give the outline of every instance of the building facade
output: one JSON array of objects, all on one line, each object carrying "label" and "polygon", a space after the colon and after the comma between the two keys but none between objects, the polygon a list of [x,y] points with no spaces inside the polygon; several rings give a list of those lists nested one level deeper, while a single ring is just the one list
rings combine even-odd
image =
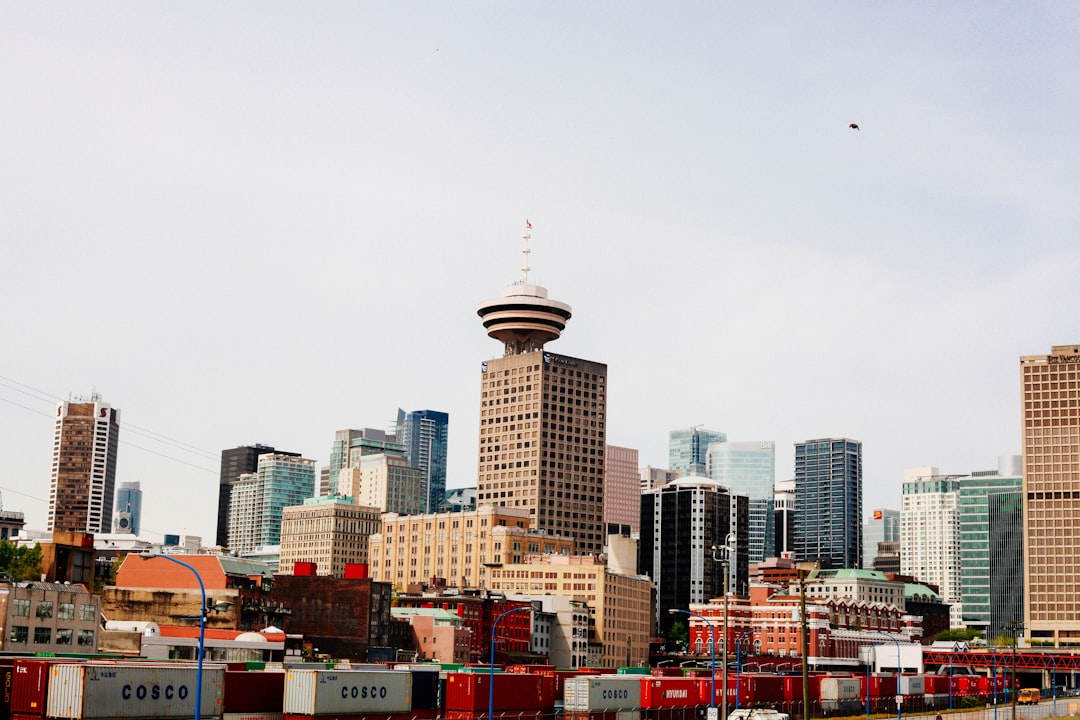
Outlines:
[{"label": "building facade", "polygon": [[0,579],[0,616],[5,619],[4,629],[0,634],[0,650],[10,653],[97,653],[99,630],[101,626],[100,597],[89,593],[83,585],[46,582],[12,582]]},{"label": "building facade", "polygon": [[446,492],[448,435],[449,414],[433,410],[422,410],[407,412],[398,408],[395,437],[405,447],[406,457],[410,465],[420,469],[426,496],[425,506],[422,512],[429,513],[438,511]]},{"label": "building facade", "polygon": [[680,472],[674,470],[661,468],[656,468],[647,465],[640,468],[639,472],[640,478],[640,492],[645,492],[649,490],[656,489],[682,476]]},{"label": "building facade", "polygon": [[1080,552],[1080,345],[1052,346],[1050,354],[1020,357],[1023,448],[1024,548],[1025,586],[1025,634],[1029,640],[1074,644],[1080,642],[1080,568],[1073,560]]},{"label": "building facade", "polygon": [[136,536],[140,533],[142,497],[141,484],[137,481],[128,481],[120,484],[116,498],[113,522],[113,533],[128,534]]},{"label": "building facade", "polygon": [[380,509],[358,505],[350,498],[339,496],[322,496],[305,499],[302,505],[285,507],[282,512],[281,545],[279,565],[283,574],[291,574],[296,562],[317,563],[317,574],[343,578],[348,564],[368,565],[369,561],[369,537],[380,530]]},{"label": "building facade", "polygon": [[603,494],[604,520],[605,525],[629,525],[633,534],[638,532],[640,517],[640,476],[638,464],[638,449],[607,445],[606,449]]},{"label": "building facade", "polygon": [[901,573],[938,587],[945,602],[952,605],[951,627],[962,627],[959,506],[959,480],[957,476],[938,475],[937,468],[914,468],[906,471],[902,491],[900,540],[901,554]]},{"label": "building facade", "polygon": [[709,477],[730,488],[733,492],[747,495],[749,499],[749,563],[758,563],[767,558],[775,556],[774,536],[775,470],[775,445],[773,441],[755,441],[751,442],[715,442],[708,445],[706,456]]},{"label": "building facade", "polygon": [[257,444],[250,446],[241,446],[222,451],[219,478],[218,514],[215,543],[219,546],[227,546],[232,485],[241,475],[256,473],[258,468],[258,458],[264,454],[275,454],[295,457],[299,454],[277,450],[272,447]]},{"label": "building facade", "polygon": [[376,507],[382,512],[392,512],[404,514],[422,514],[427,501],[421,470],[411,466],[403,453],[391,453],[388,449],[387,453],[367,454],[357,457],[353,467],[339,472],[337,494],[354,498],[357,503],[370,507]]},{"label": "building facade", "polygon": [[259,455],[257,473],[241,475],[231,486],[228,546],[233,553],[240,554],[253,551],[261,547],[280,544],[283,508],[301,503],[314,494],[315,478],[315,461],[291,455],[272,453]]},{"label": "building facade", "polygon": [[726,433],[706,429],[700,426],[694,426],[686,429],[673,430],[669,432],[669,462],[668,467],[683,476],[708,477],[707,456],[708,447],[712,443],[727,442]]},{"label": "building facade", "polygon": [[94,394],[86,402],[62,402],[57,405],[47,524],[48,531],[107,533],[111,529],[120,417],[120,412],[101,400],[100,395]]},{"label": "building facade", "polygon": [[794,479],[777,482],[774,487],[774,555],[779,558],[794,558],[794,549],[796,502],[796,487]]},{"label": "building facade", "polygon": [[900,511],[891,509],[873,509],[867,518],[863,530],[862,568],[873,569],[873,563],[879,552],[879,543],[886,542],[891,543],[900,541]]},{"label": "building facade", "polygon": [[811,440],[795,444],[795,468],[796,500],[794,553],[797,560],[803,562],[819,562],[822,568],[861,568],[862,534],[862,447],[860,442],[845,438]]}]

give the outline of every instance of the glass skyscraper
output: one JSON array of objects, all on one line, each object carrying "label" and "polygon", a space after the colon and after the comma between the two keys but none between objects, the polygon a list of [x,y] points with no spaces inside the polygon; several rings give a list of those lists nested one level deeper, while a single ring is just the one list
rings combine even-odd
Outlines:
[{"label": "glass skyscraper", "polygon": [[692,476],[707,477],[707,451],[710,443],[727,441],[726,433],[704,429],[697,425],[691,428],[669,431],[669,463],[668,468],[679,472],[684,476]]},{"label": "glass skyscraper", "polygon": [[313,496],[315,483],[315,460],[275,453],[259,455],[257,473],[241,475],[231,486],[228,535],[230,551],[237,555],[267,546],[280,544],[283,508],[302,504],[305,499]]},{"label": "glass skyscraper", "polygon": [[131,534],[136,536],[140,533],[141,517],[142,493],[140,483],[136,481],[127,481],[121,483],[118,490],[114,507],[117,514],[121,514],[114,523],[114,532]]},{"label": "glass skyscraper", "polygon": [[449,415],[444,412],[429,410],[422,410],[407,412],[399,408],[396,425],[396,441],[405,446],[406,457],[410,465],[421,470],[423,481],[427,496],[425,513],[436,512],[445,496],[446,486],[448,430]]},{"label": "glass skyscraper", "polygon": [[795,445],[795,471],[796,499],[794,553],[797,561],[819,561],[823,569],[861,568],[862,534],[862,475],[861,442],[844,438],[810,440]]},{"label": "glass skyscraper", "polygon": [[862,565],[863,569],[873,569],[873,562],[878,553],[878,542],[900,542],[900,511],[892,509],[874,509],[864,524]]},{"label": "glass skyscraper", "polygon": [[773,441],[757,441],[753,442],[714,442],[707,446],[707,467],[710,478],[730,488],[733,492],[747,495],[749,499],[749,563],[760,563],[766,558],[775,557],[774,542],[774,510],[775,450]]}]

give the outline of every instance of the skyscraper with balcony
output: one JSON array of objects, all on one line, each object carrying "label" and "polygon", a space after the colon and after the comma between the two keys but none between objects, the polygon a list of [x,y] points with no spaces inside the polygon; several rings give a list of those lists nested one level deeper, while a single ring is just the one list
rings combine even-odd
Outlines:
[{"label": "skyscraper with balcony", "polygon": [[101,400],[101,396],[95,393],[85,401],[60,402],[57,407],[47,523],[48,531],[99,533],[110,532],[114,499],[120,412]]},{"label": "skyscraper with balcony", "polygon": [[229,520],[232,485],[241,475],[256,473],[258,468],[258,460],[261,455],[273,453],[295,457],[299,454],[277,450],[273,447],[256,444],[252,446],[241,446],[222,451],[219,478],[218,512],[215,543],[220,546],[228,546]]},{"label": "skyscraper with balcony", "polygon": [[748,550],[750,563],[761,563],[765,558],[774,557],[775,448],[773,441],[754,441],[750,442],[713,442],[708,445],[706,456],[709,477],[730,488],[733,492],[747,495],[749,499],[749,525]]},{"label": "skyscraper with balcony", "polygon": [[406,457],[410,466],[420,469],[426,496],[424,512],[436,512],[445,496],[446,491],[448,432],[449,415],[443,411],[423,410],[408,412],[398,408],[395,437],[398,442],[405,446]]},{"label": "skyscraper with balcony", "polygon": [[862,470],[861,443],[847,438],[812,439],[795,445],[795,482],[796,502],[794,552],[796,561],[819,561],[823,569],[861,568],[862,532]]},{"label": "skyscraper with balcony", "polygon": [[315,484],[315,461],[293,455],[265,453],[259,456],[256,473],[242,475],[231,485],[230,512],[228,534],[228,548],[237,555],[262,547],[280,544],[283,509],[290,506],[301,505],[305,499],[313,496]]},{"label": "skyscraper with balcony", "polygon": [[528,510],[531,528],[573,538],[577,553],[601,553],[604,541],[603,504],[606,434],[607,368],[606,364],[548,352],[544,345],[558,339],[572,313],[569,305],[549,299],[546,289],[529,283],[527,232],[522,282],[506,287],[502,297],[484,303],[477,309],[489,336],[503,343],[504,356],[481,363],[481,398],[477,505],[491,503]]},{"label": "skyscraper with balcony", "polygon": [[962,618],[959,513],[959,497],[960,483],[957,475],[941,475],[936,467],[906,469],[903,483],[900,527],[901,573],[938,587],[942,600],[950,605],[950,627],[961,627]]},{"label": "skyscraper with balcony", "polygon": [[669,468],[678,472],[683,476],[708,477],[707,456],[708,445],[715,442],[726,442],[727,438],[726,433],[706,429],[700,426],[695,426],[685,429],[673,430],[669,432]]},{"label": "skyscraper with balcony", "polygon": [[1052,346],[1049,354],[1020,357],[1023,450],[1024,552],[1026,609],[1024,627],[1028,639],[1070,645],[1080,642],[1080,567],[1074,559],[1080,554],[1080,345]]}]

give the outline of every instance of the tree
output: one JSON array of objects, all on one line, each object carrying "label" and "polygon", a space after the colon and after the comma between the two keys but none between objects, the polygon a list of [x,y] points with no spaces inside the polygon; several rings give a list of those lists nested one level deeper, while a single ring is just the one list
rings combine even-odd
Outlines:
[{"label": "tree", "polygon": [[675,620],[669,632],[668,639],[679,647],[686,646],[689,640],[689,632],[688,625],[681,621]]},{"label": "tree", "polygon": [[16,580],[39,580],[41,575],[42,553],[40,544],[35,543],[33,548],[17,545],[7,540],[0,539],[0,573],[8,573]]}]

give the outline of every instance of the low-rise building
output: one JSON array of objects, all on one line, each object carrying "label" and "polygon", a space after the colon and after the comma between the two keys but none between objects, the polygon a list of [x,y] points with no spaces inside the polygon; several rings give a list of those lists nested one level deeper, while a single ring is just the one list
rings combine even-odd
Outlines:
[{"label": "low-rise building", "polygon": [[397,619],[405,619],[409,621],[412,632],[412,645],[418,652],[418,660],[431,660],[442,663],[470,663],[471,631],[463,625],[462,618],[452,611],[432,608],[397,607],[392,609],[392,618]]},{"label": "low-rise building", "polygon": [[91,594],[81,584],[1,580],[0,585],[0,617],[4,617],[4,626],[0,631],[0,650],[15,653],[97,653],[101,609],[99,596]]},{"label": "low-rise building", "polygon": [[333,495],[306,499],[303,505],[287,507],[282,510],[280,565],[282,574],[290,574],[296,562],[316,563],[319,574],[344,578],[346,565],[355,564],[367,565],[369,561],[369,537],[381,528],[379,508],[357,505],[351,496]]}]

